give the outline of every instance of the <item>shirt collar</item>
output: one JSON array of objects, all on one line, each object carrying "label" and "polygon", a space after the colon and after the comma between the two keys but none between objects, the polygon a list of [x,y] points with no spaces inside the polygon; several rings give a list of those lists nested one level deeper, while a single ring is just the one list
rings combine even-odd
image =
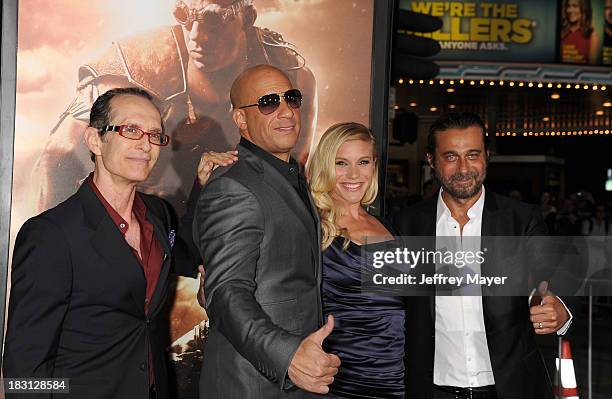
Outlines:
[{"label": "shirt collar", "polygon": [[[467,215],[470,220],[481,217],[484,208],[485,192],[485,188],[483,184],[479,199],[468,210]],[[436,222],[440,222],[443,218],[452,218],[450,210],[443,200],[442,196],[443,188],[439,190],[437,205],[437,213]]]},{"label": "shirt collar", "polygon": [[[124,236],[129,228],[129,225],[110,204],[104,197],[95,184],[93,180],[93,173],[92,171],[85,181],[85,184],[88,184],[96,196],[102,204],[117,227]],[[132,209],[133,213],[141,225],[146,219],[146,215],[147,209],[146,205],[140,196],[138,192],[136,192],[134,198]]]},{"label": "shirt collar", "polygon": [[240,145],[246,148],[252,152],[258,157],[265,161],[275,169],[282,175],[287,177],[291,176],[295,176],[296,180],[299,173],[299,166],[296,161],[292,158],[290,158],[288,163],[280,159],[243,137],[241,137],[240,141]]}]

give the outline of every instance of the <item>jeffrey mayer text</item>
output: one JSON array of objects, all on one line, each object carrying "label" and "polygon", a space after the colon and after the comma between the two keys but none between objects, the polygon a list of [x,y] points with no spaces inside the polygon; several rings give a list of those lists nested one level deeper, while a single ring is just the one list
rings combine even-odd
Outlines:
[{"label": "jeffrey mayer text", "polygon": [[454,285],[458,287],[471,284],[488,286],[495,285],[502,285],[506,283],[508,276],[497,276],[493,277],[483,276],[479,274],[467,274],[464,276],[447,276],[437,273],[433,275],[428,275],[422,274],[419,281],[416,276],[403,273],[398,276],[386,276],[382,274],[375,274],[373,277],[374,284],[379,285]]}]

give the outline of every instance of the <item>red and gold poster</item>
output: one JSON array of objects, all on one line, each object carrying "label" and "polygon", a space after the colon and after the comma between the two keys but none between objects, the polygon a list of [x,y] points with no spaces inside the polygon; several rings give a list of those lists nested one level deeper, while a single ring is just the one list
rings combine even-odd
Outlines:
[{"label": "red and gold poster", "polygon": [[[115,0],[93,1],[69,0],[19,0],[14,163],[11,220],[11,244],[24,221],[70,197],[94,166],[83,141],[83,131],[88,123],[90,106],[98,95],[113,87],[138,86],[151,92],[160,104],[165,128],[172,139],[142,191],[162,196],[171,202],[179,216],[184,212],[186,199],[196,176],[196,167],[203,150],[230,150],[240,138],[230,117],[229,88],[236,75],[249,66],[265,63],[282,68],[304,94],[301,137],[294,156],[303,162],[320,135],[331,124],[342,121],[369,122],[370,114],[374,1],[284,0]],[[206,332],[206,314],[196,301],[198,279],[176,279],[170,318],[171,353],[182,397],[191,397],[196,387]]]}]

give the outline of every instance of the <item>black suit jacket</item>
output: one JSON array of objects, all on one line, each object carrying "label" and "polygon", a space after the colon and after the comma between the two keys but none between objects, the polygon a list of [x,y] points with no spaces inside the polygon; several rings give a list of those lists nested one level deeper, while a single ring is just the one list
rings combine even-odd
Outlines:
[{"label": "black suit jacket", "polygon": [[322,322],[320,284],[321,277],[319,224],[314,206],[309,211],[293,186],[276,169],[244,147],[239,145],[240,160],[229,167],[217,169],[211,179],[202,191],[198,202],[194,224],[194,234],[206,266],[206,309],[211,323],[202,368],[200,384],[200,396],[207,399],[244,398],[304,398],[314,396],[293,386],[286,373],[294,354],[303,338],[317,329]]},{"label": "black suit jacket", "polygon": [[[154,225],[155,235],[165,253],[159,281],[147,313],[144,310],[146,282],[143,269],[104,207],[88,184],[83,184],[76,194],[57,206],[27,221],[18,234],[13,255],[10,297],[3,369],[5,377],[65,377],[70,379],[70,395],[56,395],[62,398],[149,398],[148,348],[151,347],[157,388],[160,398],[168,397],[168,382],[165,352],[168,342],[168,324],[160,311],[166,297],[168,276],[174,257],[176,270],[184,274],[192,274],[197,262],[179,237],[172,239],[177,227],[170,207],[158,197],[141,194],[147,208],[147,219]],[[171,246],[171,241],[175,241],[174,254]]]},{"label": "black suit jacket", "polygon": [[[536,346],[535,335],[531,322],[527,298],[523,296],[482,296],[483,312],[487,341],[497,391],[499,399],[543,399],[552,398],[551,384],[542,358]],[[431,399],[433,395],[433,374],[435,341],[435,296],[407,298],[406,331],[406,390],[408,398],[421,399]],[[535,236],[546,235],[546,227],[538,209],[532,206],[487,191],[483,210],[481,236]],[[403,210],[394,218],[395,226],[402,236],[431,236],[435,246],[437,206],[438,195],[430,199]],[[485,260],[483,271],[487,269]]]}]

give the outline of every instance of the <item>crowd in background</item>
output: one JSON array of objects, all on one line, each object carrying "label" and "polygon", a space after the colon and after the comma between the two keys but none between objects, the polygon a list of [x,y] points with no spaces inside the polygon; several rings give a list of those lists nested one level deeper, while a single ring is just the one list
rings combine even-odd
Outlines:
[{"label": "crowd in background", "polygon": [[[588,191],[577,191],[565,197],[557,198],[553,195],[554,190],[545,190],[540,193],[527,193],[511,188],[504,192],[500,193],[516,200],[539,205],[543,217],[547,225],[550,235],[560,236],[583,237],[580,241],[588,253],[588,263],[585,267],[586,278],[612,278],[612,211],[612,205],[608,197],[607,203],[603,198],[598,198]],[[422,187],[421,194],[413,195],[408,195],[397,187],[392,182],[388,182],[388,186],[386,202],[388,218],[392,219],[395,214],[404,206],[414,204],[438,194],[439,186],[438,182],[434,180],[426,180]],[[608,303],[612,304],[612,297],[602,300],[597,300],[596,304]]]},{"label": "crowd in background", "polygon": [[[539,205],[549,231],[550,235],[567,236],[612,236],[612,216],[610,212],[612,206],[599,198],[595,198],[590,192],[584,191],[575,192],[564,198],[555,198],[551,191],[545,190],[540,195],[530,196],[514,188],[503,194],[514,199],[529,203],[531,198],[539,198]],[[437,194],[440,185],[433,180],[426,180],[422,188],[422,194],[412,195],[405,195],[406,187],[396,187],[392,182],[388,182],[387,199],[387,215],[394,215],[401,207],[414,204]]]},{"label": "crowd in background", "polygon": [[554,235],[562,235],[575,236],[579,235],[590,236],[607,236],[612,233],[610,216],[605,203],[594,198],[591,193],[584,191],[575,192],[565,198],[559,198],[556,202],[550,191],[541,192],[539,205],[543,216],[548,226],[550,233]]}]

